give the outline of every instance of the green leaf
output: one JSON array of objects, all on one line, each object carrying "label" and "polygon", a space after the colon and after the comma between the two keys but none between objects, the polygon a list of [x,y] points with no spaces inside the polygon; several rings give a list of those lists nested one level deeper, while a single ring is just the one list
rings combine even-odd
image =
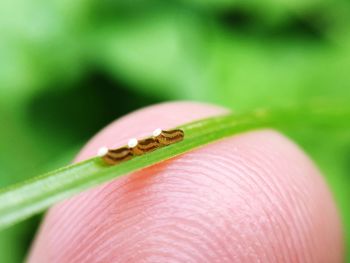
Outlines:
[{"label": "green leaf", "polygon": [[350,107],[342,104],[314,104],[304,107],[289,107],[282,109],[260,109],[252,112],[240,114],[231,114],[205,119],[178,127],[186,133],[183,141],[144,155],[132,159],[115,166],[106,166],[99,157],[93,158],[80,163],[68,166],[0,191],[0,229],[20,221],[42,211],[57,202],[89,188],[110,180],[119,176],[125,175],[173,157],[209,143],[245,131],[265,127],[287,128],[315,126],[319,128],[337,128],[341,130],[350,126]]}]

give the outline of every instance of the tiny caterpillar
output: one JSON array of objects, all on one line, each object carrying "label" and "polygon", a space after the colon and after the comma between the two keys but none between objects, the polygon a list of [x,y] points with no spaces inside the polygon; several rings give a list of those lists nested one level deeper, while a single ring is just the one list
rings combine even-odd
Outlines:
[{"label": "tiny caterpillar", "polygon": [[136,146],[131,148],[132,153],[135,155],[142,155],[148,152],[149,152],[153,151],[160,147],[160,145],[158,141],[153,137],[148,137],[150,138],[146,138],[139,141],[138,142]]},{"label": "tiny caterpillar", "polygon": [[106,154],[102,156],[102,158],[106,163],[111,165],[115,164],[131,159],[133,155],[129,147],[125,146],[124,146],[117,149],[109,149],[107,153]]},{"label": "tiny caterpillar", "polygon": [[105,163],[110,165],[114,165],[119,163],[130,159],[134,156],[139,156],[155,150],[159,148],[173,144],[183,140],[184,136],[184,132],[179,129],[167,130],[156,129],[153,133],[153,137],[148,137],[140,140],[134,139],[129,140],[128,146],[123,146],[119,148],[115,149],[108,149],[105,147],[100,148],[98,154],[103,159]]},{"label": "tiny caterpillar", "polygon": [[[165,146],[181,141],[184,137],[184,133],[182,130],[178,129],[171,130],[167,131],[162,131],[159,133],[159,131],[158,129],[154,131],[155,138],[159,143],[160,145]],[[158,133],[160,134],[159,135],[157,135]]]}]

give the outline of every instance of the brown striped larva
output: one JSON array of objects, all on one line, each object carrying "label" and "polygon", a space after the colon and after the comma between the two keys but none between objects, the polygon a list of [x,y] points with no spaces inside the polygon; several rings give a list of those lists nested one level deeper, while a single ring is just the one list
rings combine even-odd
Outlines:
[{"label": "brown striped larva", "polygon": [[113,165],[117,164],[130,159],[134,156],[139,156],[155,150],[159,148],[173,144],[183,140],[184,136],[184,132],[180,129],[166,130],[157,129],[153,132],[153,136],[138,140],[134,138],[129,140],[128,145],[115,149],[109,149],[105,147],[100,148],[98,152],[98,156],[100,156],[106,164]]},{"label": "brown striped larva", "polygon": [[160,147],[160,145],[158,141],[154,138],[153,137],[149,137],[138,141],[137,142],[136,144],[132,143],[129,140],[129,147],[134,155],[138,156],[155,150]]},{"label": "brown striped larva", "polygon": [[167,130],[156,129],[153,133],[154,138],[158,141],[161,146],[166,146],[183,140],[184,136],[184,132],[180,129],[176,129],[165,131]]},{"label": "brown striped larva", "polygon": [[[128,160],[132,158],[134,156],[133,155],[129,147],[124,146],[116,149],[107,149],[107,152],[101,156],[105,163],[112,165],[120,163],[120,162]],[[102,147],[99,151],[100,154],[105,151],[104,147],[103,149]]]}]

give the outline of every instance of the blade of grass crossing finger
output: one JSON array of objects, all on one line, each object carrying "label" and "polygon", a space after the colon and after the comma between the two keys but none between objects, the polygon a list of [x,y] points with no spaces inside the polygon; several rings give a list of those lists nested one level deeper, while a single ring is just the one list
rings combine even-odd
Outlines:
[{"label": "blade of grass crossing finger", "polygon": [[205,119],[179,126],[186,133],[183,141],[155,151],[132,159],[114,166],[107,166],[98,158],[94,158],[50,172],[4,189],[0,191],[0,229],[4,228],[43,211],[55,203],[89,188],[118,177],[141,169],[176,156],[214,141],[243,132],[259,128],[268,127],[289,129],[308,126],[316,127],[345,129],[350,128],[350,106],[325,104],[321,107],[313,105],[305,107],[288,107],[281,109],[261,109],[251,112],[239,114],[231,114]]}]

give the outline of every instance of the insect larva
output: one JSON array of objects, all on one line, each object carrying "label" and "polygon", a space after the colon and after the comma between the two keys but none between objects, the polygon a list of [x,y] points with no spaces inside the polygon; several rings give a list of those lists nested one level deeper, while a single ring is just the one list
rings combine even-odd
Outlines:
[{"label": "insect larva", "polygon": [[131,149],[128,147],[124,146],[116,149],[110,149],[106,154],[102,156],[102,158],[107,164],[111,164],[111,165],[115,164],[131,159],[133,155]]},{"label": "insect larva", "polygon": [[131,147],[131,150],[134,155],[142,155],[149,152],[156,150],[160,145],[158,141],[154,138],[153,137],[149,137],[138,141],[136,145],[133,147]]},{"label": "insect larva", "polygon": [[161,146],[166,146],[183,140],[184,136],[184,132],[181,129],[165,130],[156,129],[153,133],[154,138],[158,141]]},{"label": "insect larva", "polygon": [[183,140],[184,136],[184,132],[180,129],[166,130],[157,129],[153,132],[153,136],[138,140],[134,138],[128,141],[128,146],[124,146],[116,149],[109,149],[105,147],[100,148],[98,152],[98,156],[102,157],[105,163],[112,165],[131,159],[134,156],[138,156],[153,151],[157,149]]}]

